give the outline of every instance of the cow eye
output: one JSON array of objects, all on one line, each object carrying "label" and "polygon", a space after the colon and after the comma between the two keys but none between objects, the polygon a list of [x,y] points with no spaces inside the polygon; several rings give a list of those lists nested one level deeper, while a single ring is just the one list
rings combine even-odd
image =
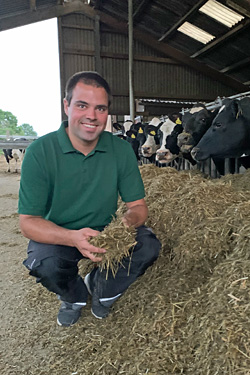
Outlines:
[{"label": "cow eye", "polygon": [[214,125],[214,127],[219,128],[220,128],[222,124],[220,122],[216,122]]}]

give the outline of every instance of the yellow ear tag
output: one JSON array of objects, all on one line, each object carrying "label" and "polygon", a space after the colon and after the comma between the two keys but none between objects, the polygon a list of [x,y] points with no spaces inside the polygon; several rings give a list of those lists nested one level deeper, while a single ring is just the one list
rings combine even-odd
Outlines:
[{"label": "yellow ear tag", "polygon": [[178,124],[182,124],[182,121],[178,118],[175,123]]},{"label": "yellow ear tag", "polygon": [[154,136],[156,135],[156,132],[155,131],[151,131],[150,134]]},{"label": "yellow ear tag", "polygon": [[136,138],[134,134],[133,135],[132,133],[131,138]]},{"label": "yellow ear tag", "polygon": [[140,127],[138,132],[141,133],[143,133],[143,129]]}]

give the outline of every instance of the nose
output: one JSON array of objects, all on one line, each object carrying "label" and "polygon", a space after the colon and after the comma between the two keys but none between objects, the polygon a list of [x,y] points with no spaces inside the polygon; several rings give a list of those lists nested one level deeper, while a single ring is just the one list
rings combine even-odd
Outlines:
[{"label": "nose", "polygon": [[87,119],[94,120],[96,119],[96,111],[94,107],[89,106],[86,111],[85,114]]},{"label": "nose", "polygon": [[197,152],[198,154],[199,148],[198,147],[194,147],[191,152],[191,156],[194,157],[192,158],[196,160]]}]

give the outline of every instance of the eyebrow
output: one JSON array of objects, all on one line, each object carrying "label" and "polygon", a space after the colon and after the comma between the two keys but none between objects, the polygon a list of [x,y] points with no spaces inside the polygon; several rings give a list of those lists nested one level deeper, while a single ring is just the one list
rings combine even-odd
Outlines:
[{"label": "eyebrow", "polygon": [[[90,104],[84,101],[79,100],[75,102],[75,105],[88,105]],[[104,104],[100,104],[95,107],[97,108],[103,108],[108,109],[108,105]]]}]

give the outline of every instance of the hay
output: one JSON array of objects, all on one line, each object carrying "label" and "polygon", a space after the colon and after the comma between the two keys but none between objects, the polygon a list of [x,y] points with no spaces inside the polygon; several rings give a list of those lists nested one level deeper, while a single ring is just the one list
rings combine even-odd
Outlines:
[{"label": "hay", "polygon": [[122,263],[123,258],[131,255],[136,242],[135,238],[136,234],[136,230],[132,227],[126,227],[121,220],[122,214],[118,212],[118,216],[112,220],[112,221],[97,237],[92,237],[89,242],[93,245],[97,247],[106,249],[106,253],[102,254],[97,253],[96,256],[100,257],[101,254],[102,260],[97,265],[102,269],[100,270],[107,269],[107,276],[110,269],[114,277],[117,272],[120,264]]},{"label": "hay", "polygon": [[[48,374],[107,375],[127,374],[132,375],[164,375],[168,374],[203,375],[250,375],[250,300],[249,285],[250,263],[250,196],[248,180],[249,173],[213,180],[208,179],[195,171],[178,172],[170,168],[160,168],[151,165],[140,167],[145,184],[147,203],[149,207],[149,218],[147,224],[152,227],[162,242],[162,249],[158,259],[129,289],[114,305],[108,318],[102,321],[97,320],[90,314],[90,300],[84,309],[79,323],[67,330],[56,326],[55,319],[59,305],[53,295],[25,275],[23,295],[16,306],[11,306],[10,322],[5,335],[11,344],[0,365],[4,365],[2,373],[6,375],[44,375]],[[114,220],[96,239],[99,247],[120,248],[115,253],[119,258],[134,241],[133,233],[127,234],[121,223]],[[81,261],[80,273],[84,275],[93,262]],[[129,239],[124,251],[121,243],[128,234]],[[121,204],[118,217],[124,209]],[[12,278],[12,283],[17,278],[16,273]]]}]

